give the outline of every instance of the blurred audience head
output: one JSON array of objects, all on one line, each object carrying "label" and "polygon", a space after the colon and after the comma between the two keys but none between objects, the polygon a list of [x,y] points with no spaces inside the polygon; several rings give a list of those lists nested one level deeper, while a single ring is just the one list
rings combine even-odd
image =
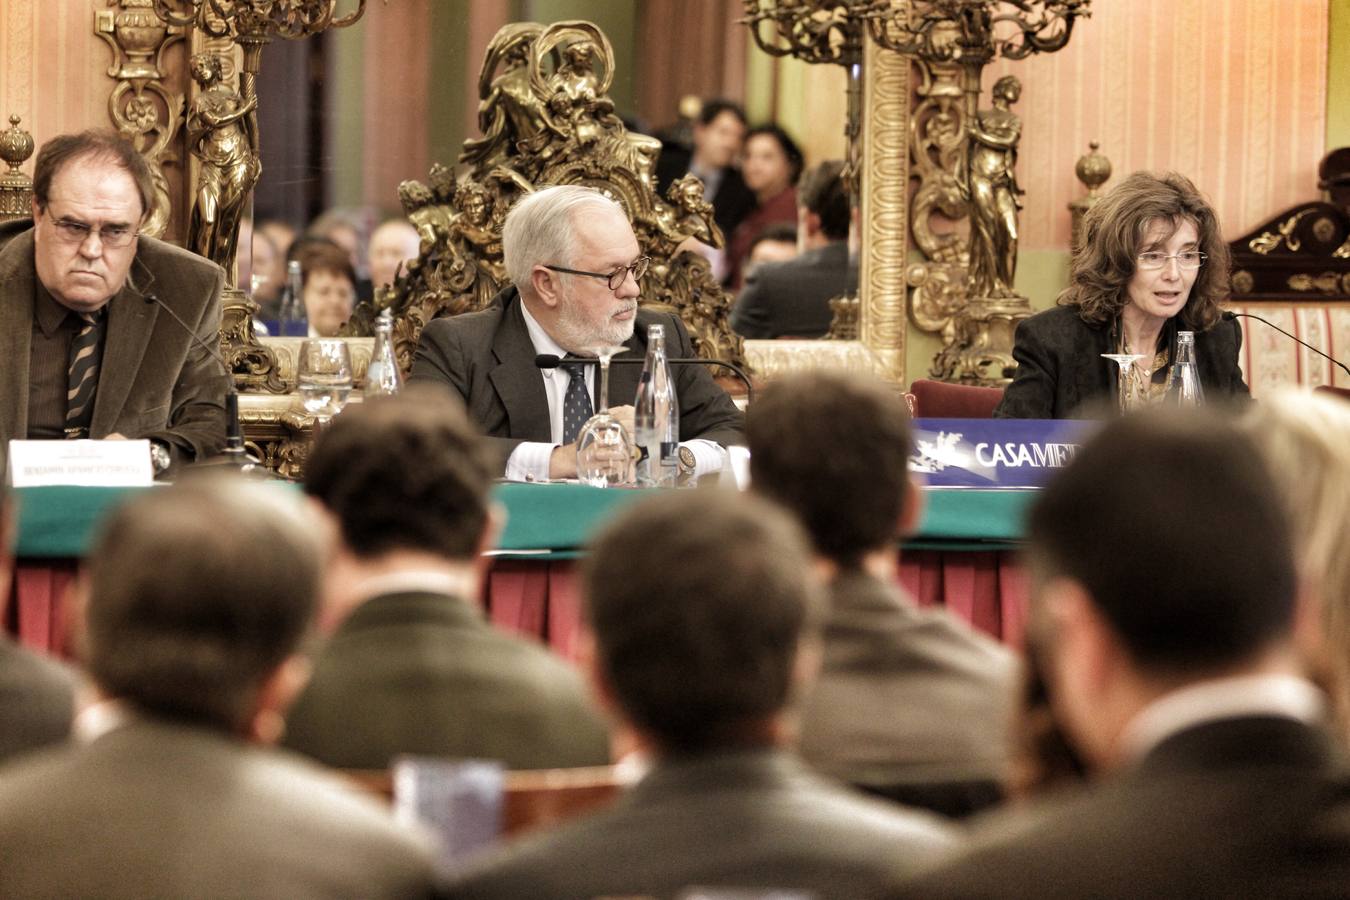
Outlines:
[{"label": "blurred audience head", "polygon": [[804,163],[804,157],[796,142],[777,124],[765,124],[751,129],[746,133],[742,169],[743,179],[762,204],[796,184],[800,176]]},{"label": "blurred audience head", "polygon": [[344,249],[349,255],[350,264],[355,272],[364,272],[366,268],[366,260],[363,223],[360,216],[352,210],[342,209],[330,209],[321,214],[311,222],[305,232],[307,236],[326,238]]},{"label": "blurred audience head", "polygon": [[1262,403],[1253,403],[1240,422],[1266,458],[1290,516],[1296,562],[1311,607],[1300,623],[1300,641],[1315,670],[1327,683],[1335,725],[1342,738],[1350,742],[1350,402],[1326,394],[1289,388],[1262,398]]},{"label": "blurred audience head", "polygon": [[272,237],[258,228],[252,234],[250,245],[252,256],[248,282],[243,281],[243,273],[240,274],[241,286],[250,291],[252,299],[261,305],[270,304],[279,297],[285,280],[285,264],[284,255],[277,247]]},{"label": "blurred audience head", "polygon": [[299,666],[288,664],[313,616],[323,551],[313,519],[298,498],[275,486],[244,481],[216,474],[140,494],[113,512],[101,529],[89,559],[81,653],[85,666],[102,693],[150,714],[272,741],[280,734],[280,712],[300,685]]},{"label": "blurred audience head", "polygon": [[323,431],[307,462],[304,490],[323,504],[337,520],[343,545],[356,557],[370,560],[395,551],[415,551],[466,563],[475,560],[488,525],[491,487],[495,471],[485,440],[469,420],[459,399],[437,386],[410,384],[398,395],[375,398],[350,406]]},{"label": "blurred audience head", "polygon": [[786,739],[784,715],[810,669],[814,631],[820,615],[821,596],[810,569],[805,537],[787,515],[767,502],[730,491],[700,490],[651,497],[627,508],[602,532],[582,566],[588,623],[595,639],[594,675],[602,695],[661,755],[683,755],[772,744]]},{"label": "blurred audience head", "polygon": [[733,164],[741,152],[747,125],[745,113],[737,103],[723,99],[714,99],[704,102],[692,128],[693,150],[693,160],[696,167],[702,170],[715,170],[724,168]]},{"label": "blurred audience head", "polygon": [[828,160],[806,170],[798,186],[799,233],[808,240],[808,246],[817,246],[832,241],[839,241],[848,239],[850,220],[850,203],[842,176],[844,164],[841,160]]},{"label": "blurred audience head", "polygon": [[795,258],[798,254],[798,232],[796,227],[788,223],[774,223],[760,230],[750,245],[745,272],[747,276],[759,265],[766,262],[782,262]]},{"label": "blurred audience head", "polygon": [[1111,421],[1046,487],[1031,510],[1029,525],[1030,559],[1035,599],[1033,639],[1045,641],[1051,697],[1067,731],[1085,757],[1103,766],[1119,762],[1121,732],[1132,716],[1155,697],[1198,680],[1263,671],[1289,663],[1295,606],[1295,572],[1287,517],[1266,465],[1253,442],[1232,423],[1213,414],[1162,410]]},{"label": "blurred audience head", "polygon": [[419,253],[420,238],[415,227],[405,219],[392,219],[383,223],[373,231],[370,241],[370,273],[372,283],[377,287],[382,287],[393,283],[400,266],[417,257]]},{"label": "blurred audience head", "polygon": [[310,328],[320,337],[334,337],[351,316],[356,300],[356,277],[346,250],[327,238],[305,237],[296,241],[291,248],[291,257],[300,262],[302,271],[303,299]]},{"label": "blurred audience head", "polygon": [[752,490],[785,506],[804,524],[818,554],[845,568],[855,568],[872,551],[892,549],[896,539],[917,515],[917,498],[907,469],[912,445],[908,413],[901,395],[877,381],[857,376],[823,371],[783,376],[772,381],[748,410],[747,425]]}]

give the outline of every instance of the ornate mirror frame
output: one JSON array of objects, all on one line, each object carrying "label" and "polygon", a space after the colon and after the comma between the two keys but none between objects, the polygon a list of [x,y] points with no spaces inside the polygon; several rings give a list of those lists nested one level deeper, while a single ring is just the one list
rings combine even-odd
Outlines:
[{"label": "ornate mirror frame", "polygon": [[746,340],[746,355],[757,376],[765,378],[787,371],[815,368],[827,368],[872,373],[900,386],[906,383],[908,217],[910,78],[910,59],[866,41],[864,49],[860,242],[860,281],[859,339],[854,341],[822,340]]}]

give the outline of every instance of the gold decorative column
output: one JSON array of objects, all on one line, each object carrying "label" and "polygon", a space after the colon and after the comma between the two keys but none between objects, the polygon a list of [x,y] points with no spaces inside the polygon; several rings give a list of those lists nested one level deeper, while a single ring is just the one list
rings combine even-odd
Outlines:
[{"label": "gold decorative column", "polygon": [[982,70],[996,57],[1020,60],[1036,53],[1055,52],[1067,44],[1076,18],[1088,16],[1090,0],[911,0],[868,14],[868,28],[876,43],[914,59],[919,75],[918,104],[910,119],[909,151],[918,185],[911,205],[910,224],[916,245],[926,259],[909,267],[910,312],[918,327],[940,335],[944,344],[930,372],[936,378],[975,384],[999,384],[1012,364],[1011,349],[1015,324],[1031,312],[1029,301],[1013,291],[1017,245],[1017,212],[1021,205],[1014,170],[1021,125],[1011,107],[1020,97],[1020,83],[1010,75],[995,84],[990,108],[979,109]]},{"label": "gold decorative column", "polygon": [[33,154],[35,144],[31,134],[19,127],[20,117],[12,114],[9,118],[10,128],[0,132],[0,156],[9,166],[9,170],[0,175],[0,221],[19,218],[26,218],[32,215],[33,180],[20,170],[20,166]]},{"label": "gold decorative column", "polygon": [[1075,173],[1078,179],[1087,189],[1086,195],[1067,204],[1072,216],[1071,235],[1071,248],[1076,252],[1079,245],[1083,215],[1100,199],[1099,192],[1101,185],[1110,178],[1112,167],[1108,158],[1099,152],[1099,143],[1092,140],[1089,144],[1089,152],[1078,159],[1075,166]]},{"label": "gold decorative column", "polygon": [[148,163],[155,183],[154,205],[141,232],[156,237],[163,236],[173,214],[170,186],[165,172],[166,153],[178,130],[183,100],[182,94],[170,91],[164,84],[163,62],[165,51],[183,38],[183,28],[168,25],[155,14],[154,0],[107,0],[108,9],[95,11],[95,33],[109,45],[114,59],[106,73],[117,82],[109,97],[108,112],[114,128],[136,146]]}]

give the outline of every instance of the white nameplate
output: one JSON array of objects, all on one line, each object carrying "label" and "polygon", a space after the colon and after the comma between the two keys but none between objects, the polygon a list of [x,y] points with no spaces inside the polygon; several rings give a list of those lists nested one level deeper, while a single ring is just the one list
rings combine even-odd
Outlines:
[{"label": "white nameplate", "polygon": [[14,487],[58,485],[104,486],[142,486],[154,483],[149,440],[137,440],[10,440],[9,445],[9,482]]}]

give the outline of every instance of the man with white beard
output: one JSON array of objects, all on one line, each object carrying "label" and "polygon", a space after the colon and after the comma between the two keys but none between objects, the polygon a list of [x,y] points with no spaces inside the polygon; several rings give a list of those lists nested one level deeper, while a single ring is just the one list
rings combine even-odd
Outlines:
[{"label": "man with white beard", "polygon": [[[649,325],[663,325],[668,358],[694,356],[688,330],[676,315],[638,308],[640,282],[648,266],[622,206],[592,188],[569,185],[546,188],[526,196],[511,209],[502,228],[504,264],[511,284],[483,311],[433,320],[423,329],[410,380],[439,382],[455,388],[471,415],[500,452],[506,477],[519,481],[576,477],[576,431],[594,407],[597,366],[582,364],[540,368],[535,356],[594,357],[601,346],[623,345],[616,359],[645,357]],[[743,443],[743,416],[702,365],[672,367],[680,407],[681,469],[694,477],[721,469],[726,445]],[[608,403],[611,412],[632,429],[633,401],[642,369],[636,365],[618,365],[611,370]]]}]

